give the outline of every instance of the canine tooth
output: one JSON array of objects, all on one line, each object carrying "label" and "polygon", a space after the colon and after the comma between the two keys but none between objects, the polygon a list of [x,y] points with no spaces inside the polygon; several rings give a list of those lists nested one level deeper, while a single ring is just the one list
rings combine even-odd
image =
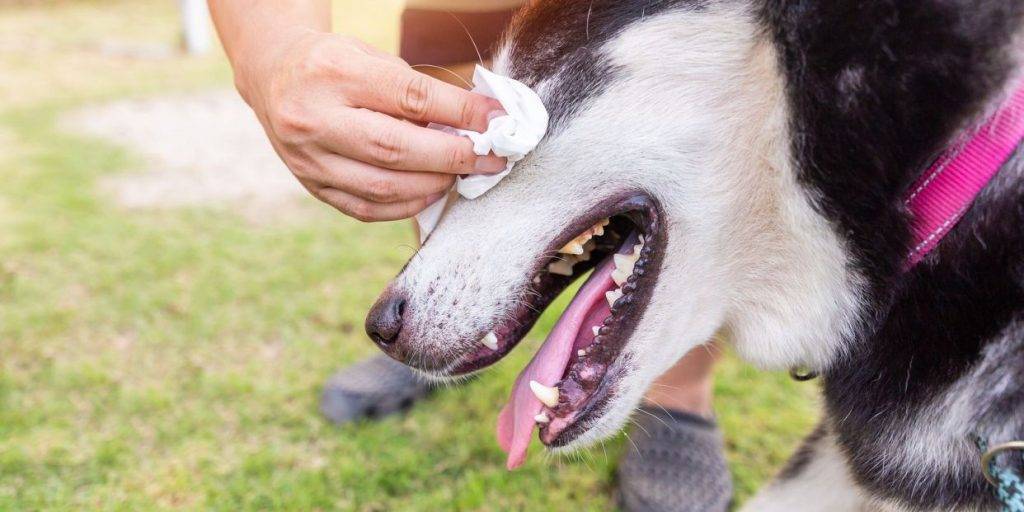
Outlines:
[{"label": "canine tooth", "polygon": [[493,351],[497,351],[498,347],[497,338],[494,332],[489,332],[479,341],[486,347]]},{"label": "canine tooth", "polygon": [[577,352],[577,356],[582,357],[584,357],[586,354],[586,350],[582,349],[579,349]]},{"label": "canine tooth", "polygon": [[595,337],[599,335],[600,327],[598,326],[592,326],[592,331]]},{"label": "canine tooth", "polygon": [[606,292],[606,298],[610,306],[614,306],[614,304],[618,299],[622,297],[623,293],[621,289],[617,289],[615,290]]},{"label": "canine tooth", "polygon": [[546,413],[541,412],[543,413],[537,414],[534,418],[535,422],[538,423],[544,424],[549,423],[550,420]]},{"label": "canine tooth", "polygon": [[531,390],[537,399],[545,405],[549,407],[554,407],[558,404],[559,394],[559,390],[554,387],[549,387],[539,383],[539,382],[532,380],[529,383]]},{"label": "canine tooth", "polygon": [[550,273],[565,276],[573,276],[573,262],[566,260],[559,260],[553,262],[549,264],[547,268]]}]

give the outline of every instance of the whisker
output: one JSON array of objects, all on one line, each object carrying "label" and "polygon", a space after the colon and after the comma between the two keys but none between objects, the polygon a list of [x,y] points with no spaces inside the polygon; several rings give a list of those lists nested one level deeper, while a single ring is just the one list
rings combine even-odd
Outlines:
[{"label": "whisker", "polygon": [[415,69],[418,68],[423,67],[436,69],[444,71],[454,76],[464,83],[468,88],[472,89],[473,85],[460,75],[457,73],[449,69],[444,67],[431,64],[417,64],[410,66]]},{"label": "whisker", "polygon": [[586,38],[589,43],[590,40],[590,33],[589,28],[593,7],[594,0],[591,0],[588,10],[585,29],[586,31]]},{"label": "whisker", "polygon": [[636,420],[630,419],[630,424],[631,424],[637,428],[644,432],[645,435],[650,439],[651,435],[649,431],[645,428],[638,422]]},{"label": "whisker", "polygon": [[484,60],[477,44],[473,36],[466,25],[461,21],[455,13],[448,11],[449,15],[456,20],[463,29],[469,38],[478,57],[479,62],[482,67],[484,64]]},{"label": "whisker", "polygon": [[649,412],[642,409],[637,409],[637,412],[639,412],[647,415],[655,419],[664,425],[664,426],[669,427],[669,424],[666,422],[661,418]]}]

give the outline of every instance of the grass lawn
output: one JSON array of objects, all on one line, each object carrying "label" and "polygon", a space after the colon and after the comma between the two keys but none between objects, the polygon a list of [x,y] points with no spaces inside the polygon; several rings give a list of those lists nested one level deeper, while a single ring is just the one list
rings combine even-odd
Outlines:
[{"label": "grass lawn", "polygon": [[[0,510],[85,509],[116,510],[182,509],[245,510],[608,510],[616,456],[629,445],[620,438],[571,459],[543,457],[537,444],[523,470],[507,474],[493,434],[495,418],[515,376],[554,320],[549,313],[522,348],[474,383],[436,395],[405,416],[340,428],[325,423],[316,412],[320,384],[338,367],[375,353],[362,331],[362,317],[380,289],[410,255],[407,225],[362,225],[308,201],[298,205],[303,221],[259,226],[223,207],[128,212],[113,204],[95,185],[100,178],[137,169],[141,159],[120,146],[63,132],[60,119],[70,108],[116,98],[230,86],[229,70],[220,58],[128,57],[110,50],[110,41],[123,45],[165,44],[175,37],[174,1],[61,2],[0,10]],[[718,372],[718,408],[740,497],[746,497],[778,468],[816,418],[814,386],[793,383],[784,375],[759,372],[729,357]],[[339,3],[342,25],[386,48],[393,48],[396,1],[378,2],[371,13],[354,0]]]}]

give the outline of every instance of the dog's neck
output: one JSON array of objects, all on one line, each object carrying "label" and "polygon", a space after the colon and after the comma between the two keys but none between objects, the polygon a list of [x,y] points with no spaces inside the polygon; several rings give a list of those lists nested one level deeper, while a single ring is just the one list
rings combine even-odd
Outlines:
[{"label": "dog's neck", "polygon": [[[1024,8],[1019,2],[963,2],[863,2],[854,11],[841,2],[768,2],[764,12],[786,65],[795,130],[803,135],[795,139],[794,148],[803,181],[821,191],[821,209],[847,238],[859,268],[868,282],[866,315],[862,333],[850,345],[850,353],[825,371],[824,388],[833,428],[850,456],[859,481],[881,495],[892,496],[921,507],[946,509],[976,504],[968,501],[984,495],[984,483],[965,476],[965,466],[978,463],[968,439],[972,433],[996,437],[1024,433],[1024,417],[1010,408],[981,406],[1004,403],[1024,389],[1021,359],[1004,356],[1024,338],[1024,270],[1020,256],[1024,241],[1024,159],[1019,148],[926,263],[903,274],[902,265],[910,243],[909,216],[899,200],[930,161],[962,131],[988,115],[1020,72],[1018,43]],[[838,33],[847,44],[820,36]]]}]

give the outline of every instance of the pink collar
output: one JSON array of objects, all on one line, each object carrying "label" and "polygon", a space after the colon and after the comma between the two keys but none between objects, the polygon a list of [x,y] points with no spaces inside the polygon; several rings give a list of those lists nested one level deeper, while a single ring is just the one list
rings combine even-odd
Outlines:
[{"label": "pink collar", "polygon": [[906,258],[905,269],[909,270],[928,254],[955,225],[971,205],[975,198],[997,173],[1024,138],[1024,87],[1020,87],[990,119],[973,133],[963,137],[941,156],[911,187],[905,203],[912,216],[913,248]]}]

